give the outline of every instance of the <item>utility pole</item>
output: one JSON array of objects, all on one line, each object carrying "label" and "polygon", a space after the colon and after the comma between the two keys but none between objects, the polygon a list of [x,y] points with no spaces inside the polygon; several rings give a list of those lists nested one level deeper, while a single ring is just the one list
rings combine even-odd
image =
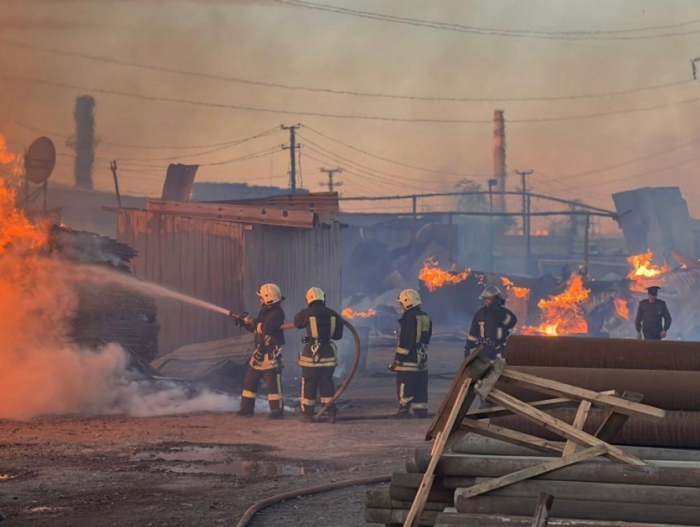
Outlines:
[{"label": "utility pole", "polygon": [[296,194],[296,151],[300,148],[296,143],[295,131],[300,127],[300,124],[289,126],[282,125],[281,129],[290,131],[290,139],[289,146],[284,146],[281,148],[290,150],[290,182],[289,184],[292,194]]},{"label": "utility pole", "polygon": [[[324,173],[328,175],[328,182],[327,184],[329,192],[334,192],[335,188],[342,186],[343,182],[334,182],[334,177],[336,173],[342,173],[343,169],[339,167],[332,169],[326,169],[325,167],[320,169],[320,172]],[[321,186],[325,185],[322,182]]]},{"label": "utility pole", "polygon": [[489,235],[489,257],[488,270],[493,273],[494,261],[494,235],[493,202],[493,187],[498,184],[498,180],[494,178],[488,180],[489,194],[489,210],[491,214],[490,216]]},{"label": "utility pole", "polygon": [[526,248],[526,269],[528,274],[530,274],[531,268],[531,236],[529,202],[529,195],[527,189],[527,184],[526,177],[534,172],[533,170],[525,171],[520,171],[516,170],[515,173],[521,176],[522,194],[522,220],[523,232]]}]

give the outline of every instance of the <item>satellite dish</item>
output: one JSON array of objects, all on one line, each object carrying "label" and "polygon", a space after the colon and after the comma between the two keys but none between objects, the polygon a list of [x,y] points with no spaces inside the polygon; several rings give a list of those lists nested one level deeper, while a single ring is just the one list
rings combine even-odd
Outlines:
[{"label": "satellite dish", "polygon": [[44,184],[50,176],[54,168],[56,160],[56,151],[53,143],[48,137],[40,137],[31,144],[25,156],[25,163],[24,161],[26,176],[27,180],[37,185]]}]

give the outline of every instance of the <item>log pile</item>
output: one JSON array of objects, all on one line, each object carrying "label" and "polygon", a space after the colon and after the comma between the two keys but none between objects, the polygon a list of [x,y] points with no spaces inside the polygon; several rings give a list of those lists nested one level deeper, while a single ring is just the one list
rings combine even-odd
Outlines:
[{"label": "log pile", "polygon": [[[500,358],[492,362],[480,357],[478,348],[465,360],[426,435],[426,439],[434,440],[432,448],[419,448],[406,465],[406,473],[394,474],[390,487],[367,492],[366,501],[366,522],[394,526],[437,525],[441,526],[556,525],[571,527],[619,527],[700,526],[700,452],[652,448],[618,447],[610,442],[630,418],[639,418],[656,423],[663,422],[665,411],[639,403],[644,395],[637,393],[597,392],[515,371]],[[493,424],[494,419],[509,413],[556,434],[558,440],[545,439]],[[507,385],[556,397],[528,404],[504,392]],[[590,433],[583,430],[593,405],[601,410],[601,421]],[[574,410],[568,423],[549,414],[568,406]],[[469,410],[476,395],[495,406]]]}]

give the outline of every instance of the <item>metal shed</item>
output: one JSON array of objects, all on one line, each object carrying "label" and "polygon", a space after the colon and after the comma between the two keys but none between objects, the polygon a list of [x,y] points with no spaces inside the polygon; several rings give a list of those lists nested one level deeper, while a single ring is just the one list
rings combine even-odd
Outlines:
[{"label": "metal shed", "polygon": [[[331,220],[327,223],[320,223],[313,203],[309,206],[307,194],[304,203],[295,210],[294,198],[286,198],[284,209],[274,203],[264,204],[259,201],[246,205],[232,204],[165,202],[161,200],[149,200],[146,210],[122,209],[118,210],[118,239],[136,249],[138,253],[132,264],[133,273],[138,277],[239,312],[246,311],[257,314],[259,303],[256,292],[262,283],[273,282],[280,286],[286,299],[283,305],[288,323],[292,321],[294,314],[305,306],[305,292],[312,285],[321,287],[326,292],[330,308],[340,309],[342,248],[340,224]],[[231,337],[240,333],[230,319],[220,314],[176,301],[158,299],[158,318],[161,328],[158,351],[162,354],[187,344]],[[301,335],[290,331],[285,349],[288,365],[294,365]],[[330,220],[328,198],[324,197],[322,218]]]}]

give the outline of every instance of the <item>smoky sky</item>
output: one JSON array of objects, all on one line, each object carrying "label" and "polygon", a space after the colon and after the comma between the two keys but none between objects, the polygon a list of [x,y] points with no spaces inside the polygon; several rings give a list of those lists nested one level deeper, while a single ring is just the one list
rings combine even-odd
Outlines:
[{"label": "smoky sky", "polygon": [[[517,98],[605,93],[693,79],[689,60],[700,54],[694,35],[655,39],[570,41],[475,35],[400,25],[282,5],[271,0],[31,0],[0,0],[0,70],[5,75],[168,98],[289,111],[429,119],[491,120],[495,108],[506,111],[508,169],[536,170],[530,182],[536,191],[611,207],[610,193],[639,186],[679,185],[691,203],[700,191],[694,180],[694,147],[674,148],[700,138],[693,126],[698,117],[698,103],[676,104],[698,97],[696,84],[689,82],[664,89],[598,98],[548,101],[446,102],[371,98],[287,90],[154,71],[12,47],[2,39],[48,48],[188,71],[266,82],[349,91],[446,97]],[[300,123],[363,150],[406,164],[453,173],[469,173],[484,186],[492,170],[491,124],[404,123],[276,114],[144,100],[95,93],[98,137],[96,187],[110,188],[109,158],[123,160],[122,187],[125,192],[159,194],[166,162],[158,160],[184,151],[128,148],[116,145],[167,146],[211,145],[246,137],[282,125]],[[609,0],[515,1],[458,0],[424,1],[323,0],[329,4],[399,16],[495,28],[552,31],[605,31],[672,24],[700,18],[700,7],[694,1]],[[342,190],[348,195],[449,191],[460,177],[426,172],[381,162],[302,128],[302,171],[305,187],[322,191],[320,167],[346,164]],[[54,133],[61,154],[55,180],[71,182],[71,161],[65,138],[73,134],[72,113],[75,96],[91,92],[0,79],[0,131],[21,152],[41,130]],[[247,161],[201,167],[197,179],[285,185],[289,153],[278,148],[288,138],[282,132],[189,160],[219,162],[270,149],[271,154]],[[515,124],[517,119],[550,119],[574,115],[584,119]],[[370,178],[352,162],[377,170]],[[448,200],[425,203],[438,211]],[[616,112],[615,116],[588,118],[592,114]],[[652,111],[623,112],[655,106],[665,106]],[[511,175],[510,189],[520,185]],[[623,165],[603,172],[599,168]]]}]

